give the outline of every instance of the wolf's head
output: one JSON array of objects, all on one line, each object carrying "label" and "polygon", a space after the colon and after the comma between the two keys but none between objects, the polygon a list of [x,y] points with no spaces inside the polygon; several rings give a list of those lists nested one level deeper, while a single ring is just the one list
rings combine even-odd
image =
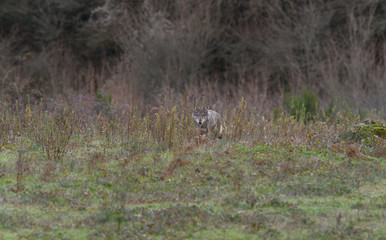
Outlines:
[{"label": "wolf's head", "polygon": [[205,124],[208,120],[208,113],[209,107],[202,107],[204,108],[198,107],[194,107],[192,117],[193,115],[193,120],[199,125],[201,125]]}]

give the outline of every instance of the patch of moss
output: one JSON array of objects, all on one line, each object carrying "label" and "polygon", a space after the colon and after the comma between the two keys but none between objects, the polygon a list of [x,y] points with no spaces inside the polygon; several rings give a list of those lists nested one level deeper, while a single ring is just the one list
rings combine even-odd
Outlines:
[{"label": "patch of moss", "polygon": [[351,130],[344,132],[341,136],[342,140],[359,141],[365,139],[367,140],[376,137],[384,139],[386,139],[386,125],[383,123],[377,122],[373,120],[366,120],[354,126]]}]

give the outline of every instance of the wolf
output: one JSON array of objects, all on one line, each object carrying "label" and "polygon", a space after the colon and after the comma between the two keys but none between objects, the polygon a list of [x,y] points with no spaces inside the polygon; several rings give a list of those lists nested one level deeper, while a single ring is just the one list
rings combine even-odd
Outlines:
[{"label": "wolf", "polygon": [[206,136],[208,136],[212,138],[217,138],[221,139],[222,135],[223,127],[221,122],[221,118],[220,114],[215,111],[211,110],[209,110],[209,107],[195,107],[194,106],[192,115],[193,121],[197,130],[200,130],[200,134]]}]

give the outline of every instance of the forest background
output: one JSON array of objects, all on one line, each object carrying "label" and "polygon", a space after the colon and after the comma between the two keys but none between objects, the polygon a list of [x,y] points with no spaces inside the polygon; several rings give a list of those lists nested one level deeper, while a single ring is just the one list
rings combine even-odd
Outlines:
[{"label": "forest background", "polygon": [[237,104],[243,96],[250,107],[254,107],[259,113],[266,113],[274,108],[286,109],[286,96],[290,94],[305,94],[317,99],[318,104],[325,107],[338,102],[357,108],[382,109],[386,103],[384,95],[386,91],[386,1],[362,0],[347,1],[259,0],[162,0],[158,1],[108,0],[22,0],[18,1],[2,0],[0,4],[0,95],[3,101],[22,99],[28,94],[30,100],[39,100],[43,97],[66,98],[73,102],[81,96],[104,97],[111,102],[133,104],[140,106],[159,104],[163,96],[177,95],[194,104],[212,104],[222,109],[226,102]]}]

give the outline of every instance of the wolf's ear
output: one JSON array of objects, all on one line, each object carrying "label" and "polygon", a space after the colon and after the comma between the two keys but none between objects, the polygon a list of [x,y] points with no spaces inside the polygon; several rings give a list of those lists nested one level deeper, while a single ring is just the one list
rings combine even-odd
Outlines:
[{"label": "wolf's ear", "polygon": [[207,106],[206,105],[205,110],[209,110],[209,106]]},{"label": "wolf's ear", "polygon": [[197,107],[195,105],[193,108],[193,111],[197,110]]}]

